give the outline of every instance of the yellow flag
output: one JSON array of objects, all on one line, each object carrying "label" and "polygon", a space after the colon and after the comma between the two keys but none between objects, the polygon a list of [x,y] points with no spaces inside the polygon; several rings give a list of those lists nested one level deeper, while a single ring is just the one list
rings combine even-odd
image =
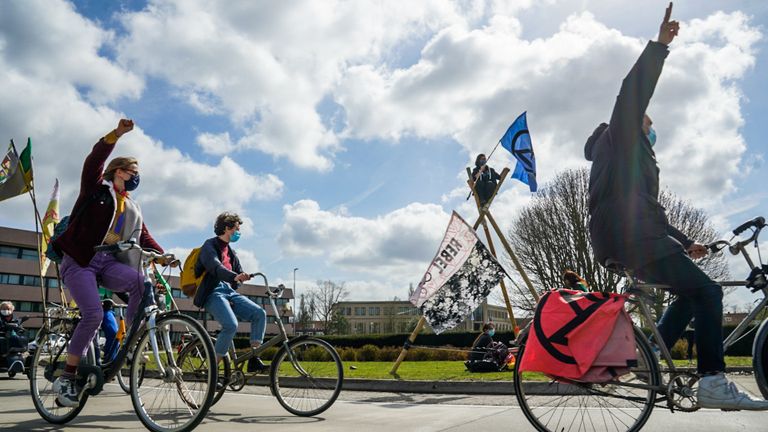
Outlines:
[{"label": "yellow flag", "polygon": [[45,214],[42,221],[42,254],[40,258],[41,260],[41,273],[44,277],[50,262],[45,256],[45,252],[52,236],[55,225],[60,221],[59,210],[59,200],[60,196],[58,179],[56,179],[49,203]]}]

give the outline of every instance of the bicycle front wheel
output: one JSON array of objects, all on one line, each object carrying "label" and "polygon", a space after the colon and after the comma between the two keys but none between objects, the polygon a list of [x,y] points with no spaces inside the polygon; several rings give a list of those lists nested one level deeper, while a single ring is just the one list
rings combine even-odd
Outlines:
[{"label": "bicycle front wheel", "polygon": [[286,410],[295,415],[302,416],[312,416],[320,414],[326,410],[335,402],[342,388],[343,376],[343,366],[337,351],[328,343],[318,338],[306,338],[289,342],[288,346],[280,349],[271,363],[270,378],[272,390],[278,401]]},{"label": "bicycle front wheel", "polygon": [[[525,350],[525,341],[522,345],[515,366],[514,386],[517,400],[527,419],[540,432],[550,432],[568,430],[587,430],[597,432],[633,432],[641,429],[651,414],[656,397],[656,391],[649,386],[658,386],[661,379],[658,364],[644,335],[635,327],[635,343],[638,365],[630,369],[630,373],[608,382],[599,384],[578,382],[549,376],[538,372],[520,371],[520,363]],[[643,387],[629,387],[621,384],[639,385]]]},{"label": "bicycle front wheel", "polygon": [[[50,332],[38,337],[40,342],[36,349],[29,373],[31,394],[35,408],[41,417],[49,423],[58,424],[64,424],[75,418],[83,408],[88,398],[88,392],[84,393],[77,407],[65,407],[57,402],[57,393],[53,387],[53,383],[63,369],[67,356],[68,341],[63,333]],[[91,351],[86,359],[90,364],[94,364]]]},{"label": "bicycle front wheel", "polygon": [[[179,354],[177,363],[186,365],[185,368],[191,372],[194,379],[201,380],[205,378],[209,372],[209,364],[207,361],[203,341],[195,339],[184,347]],[[227,389],[227,385],[231,376],[231,364],[228,356],[225,356],[218,364],[218,381],[221,383],[216,391],[211,405],[215,405],[222,397]],[[215,338],[210,341],[215,342]]]},{"label": "bicycle front wheel", "polygon": [[[215,355],[213,346],[207,333],[199,323],[190,317],[175,312],[158,318],[154,329],[146,330],[137,344],[131,364],[130,381],[131,397],[134,408],[140,420],[149,430],[159,432],[179,432],[192,430],[203,420],[208,411],[214,395],[216,382]],[[182,364],[177,357],[178,347],[182,334],[187,334],[198,340],[202,341],[200,357],[189,357]],[[199,362],[203,362],[207,367],[207,372],[201,375]],[[157,347],[156,353],[153,345]]]},{"label": "bicycle front wheel", "polygon": [[[116,377],[119,385],[126,394],[130,394],[130,367],[131,365],[130,360],[125,362],[125,363],[119,372]],[[141,378],[140,376],[139,380],[140,385],[143,378],[145,367],[144,363],[142,363]]]},{"label": "bicycle front wheel", "polygon": [[755,373],[755,377],[759,390],[764,398],[768,398],[768,320],[764,320],[759,329],[753,343],[753,366]]}]

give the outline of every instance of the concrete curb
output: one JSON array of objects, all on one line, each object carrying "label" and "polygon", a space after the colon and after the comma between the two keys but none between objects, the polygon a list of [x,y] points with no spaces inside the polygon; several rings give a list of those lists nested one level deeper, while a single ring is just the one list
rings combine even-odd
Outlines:
[{"label": "concrete curb", "polygon": [[[424,393],[476,395],[514,395],[514,381],[422,381],[387,379],[355,379],[345,378],[343,382],[343,390],[350,391],[384,392],[401,393]],[[533,394],[542,394],[553,391],[547,382],[525,382],[523,386],[526,393]],[[248,384],[257,385],[269,385],[269,376],[258,376],[248,380]],[[751,367],[733,367],[727,369],[727,373],[751,374],[753,371]],[[695,368],[680,368],[681,371],[695,372]],[[563,392],[562,385],[557,391]]]}]

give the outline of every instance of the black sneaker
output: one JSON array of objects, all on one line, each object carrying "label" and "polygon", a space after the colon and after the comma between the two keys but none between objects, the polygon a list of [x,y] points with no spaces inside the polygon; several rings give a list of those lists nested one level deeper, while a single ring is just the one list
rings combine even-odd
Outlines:
[{"label": "black sneaker", "polygon": [[247,370],[250,373],[258,373],[262,372],[267,369],[267,366],[263,363],[259,357],[253,357],[248,361]]},{"label": "black sneaker", "polygon": [[56,401],[61,405],[65,407],[75,407],[79,406],[79,396],[81,389],[77,384],[75,377],[70,377],[60,376],[54,383],[53,388],[57,393],[57,397]]}]

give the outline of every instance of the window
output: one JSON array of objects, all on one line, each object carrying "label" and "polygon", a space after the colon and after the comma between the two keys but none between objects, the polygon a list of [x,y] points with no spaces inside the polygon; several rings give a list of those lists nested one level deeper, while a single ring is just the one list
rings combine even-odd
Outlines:
[{"label": "window", "polygon": [[37,250],[31,249],[21,249],[21,254],[20,258],[24,260],[39,260],[39,256]]},{"label": "window", "polygon": [[368,310],[368,314],[371,316],[376,316],[380,315],[380,307],[369,307]]},{"label": "window", "polygon": [[37,276],[24,275],[21,280],[21,284],[27,286],[40,286],[40,278],[41,277]]},{"label": "window", "polygon": [[365,316],[366,314],[366,308],[364,307],[355,307],[355,316]]},{"label": "window", "polygon": [[21,280],[21,276],[19,275],[10,274],[5,276],[7,276],[6,282],[5,283],[12,285],[20,285]]},{"label": "window", "polygon": [[364,334],[365,332],[365,324],[363,323],[356,323],[355,326],[355,333],[358,334]]},{"label": "window", "polygon": [[59,286],[59,282],[57,278],[47,278],[47,287],[50,288],[58,288]]},{"label": "window", "polygon": [[18,259],[19,252],[19,248],[7,246],[0,246],[0,257],[7,258]]},{"label": "window", "polygon": [[181,290],[173,288],[172,291],[172,297],[177,298],[182,298],[183,296],[183,294]]},{"label": "window", "polygon": [[22,312],[31,312],[32,310],[32,304],[31,302],[21,301],[19,305],[19,311]]}]

